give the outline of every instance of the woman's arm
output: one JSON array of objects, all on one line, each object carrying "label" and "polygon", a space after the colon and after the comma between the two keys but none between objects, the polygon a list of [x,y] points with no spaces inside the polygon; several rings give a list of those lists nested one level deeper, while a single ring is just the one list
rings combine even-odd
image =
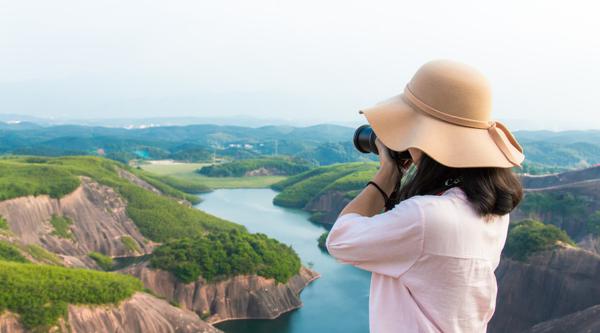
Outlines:
[{"label": "woman's arm", "polygon": [[[374,185],[367,186],[350,202],[346,206],[340,213],[338,217],[350,213],[354,213],[370,217],[382,212],[385,204],[383,196]],[[389,197],[393,190],[396,184],[402,176],[390,155],[388,150],[377,138],[376,143],[379,153],[380,163],[380,167],[372,181],[376,183]]]}]

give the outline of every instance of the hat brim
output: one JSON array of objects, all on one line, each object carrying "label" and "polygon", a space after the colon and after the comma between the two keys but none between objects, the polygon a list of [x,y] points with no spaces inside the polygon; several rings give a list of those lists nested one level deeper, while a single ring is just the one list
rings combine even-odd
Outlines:
[{"label": "hat brim", "polygon": [[418,148],[443,165],[460,168],[473,167],[498,167],[505,168],[519,166],[525,157],[510,141],[502,131],[499,132],[501,138],[513,155],[517,157],[518,165],[508,160],[496,144],[487,129],[483,129],[460,126],[440,120],[420,111],[415,109],[403,99],[403,94],[399,94],[375,106],[361,110],[377,136],[388,148],[397,151],[404,151],[410,148]]}]

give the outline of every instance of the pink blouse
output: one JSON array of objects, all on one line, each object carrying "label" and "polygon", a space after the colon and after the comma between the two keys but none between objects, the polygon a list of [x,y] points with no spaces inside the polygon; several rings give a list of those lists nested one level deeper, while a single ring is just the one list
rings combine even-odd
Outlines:
[{"label": "pink blouse", "polygon": [[372,272],[369,307],[370,333],[427,332],[484,332],[495,310],[497,287],[494,271],[498,265],[507,234],[509,215],[497,216],[487,222],[476,213],[469,203],[462,189],[455,187],[448,190],[441,196],[427,195],[413,197],[398,204],[390,211],[370,217],[349,213],[339,217],[330,232],[326,242],[330,254],[338,260]]}]

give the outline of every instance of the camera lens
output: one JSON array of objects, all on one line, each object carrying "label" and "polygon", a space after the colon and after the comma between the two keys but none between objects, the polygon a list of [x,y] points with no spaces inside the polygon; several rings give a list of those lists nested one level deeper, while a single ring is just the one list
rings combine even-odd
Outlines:
[{"label": "camera lens", "polygon": [[375,145],[376,135],[372,129],[369,125],[365,124],[357,128],[354,134],[353,142],[356,149],[363,153],[371,153],[378,154],[376,143]]}]

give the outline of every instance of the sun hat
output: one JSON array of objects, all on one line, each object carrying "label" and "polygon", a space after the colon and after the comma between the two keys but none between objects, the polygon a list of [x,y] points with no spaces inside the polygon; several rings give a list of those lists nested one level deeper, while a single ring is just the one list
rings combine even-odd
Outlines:
[{"label": "sun hat", "polygon": [[504,124],[491,120],[491,88],[486,78],[477,70],[467,65],[452,60],[433,60],[420,67],[401,93],[372,107],[359,110],[364,115],[379,139],[389,148],[396,151],[406,151],[409,147],[418,148],[443,165],[460,168],[469,167],[498,167],[505,168],[519,166],[524,159],[523,149]]}]

